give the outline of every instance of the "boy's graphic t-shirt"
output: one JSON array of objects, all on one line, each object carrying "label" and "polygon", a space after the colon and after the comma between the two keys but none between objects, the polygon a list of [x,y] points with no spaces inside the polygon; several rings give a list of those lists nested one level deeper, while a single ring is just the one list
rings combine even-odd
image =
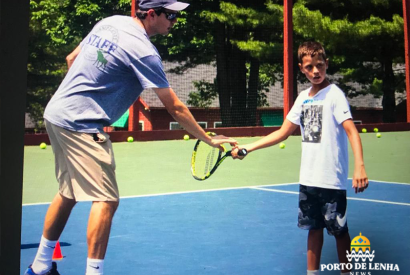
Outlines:
[{"label": "boy's graphic t-shirt", "polygon": [[100,132],[104,126],[109,126],[120,118],[138,97],[145,88],[165,88],[169,86],[158,51],[151,42],[145,30],[136,23],[131,17],[118,15],[102,19],[80,44],[81,50],[58,89],[46,107],[44,118],[54,124],[69,130],[90,133]]},{"label": "boy's graphic t-shirt", "polygon": [[309,96],[310,88],[300,93],[287,117],[288,120],[295,124],[300,125],[302,140],[302,154],[300,174],[300,184],[308,186],[313,186],[331,189],[341,189],[345,190],[347,186],[348,170],[348,147],[347,136],[342,124],[346,120],[352,118],[348,102],[344,94],[336,85],[332,84],[321,90],[317,94],[312,97]]}]

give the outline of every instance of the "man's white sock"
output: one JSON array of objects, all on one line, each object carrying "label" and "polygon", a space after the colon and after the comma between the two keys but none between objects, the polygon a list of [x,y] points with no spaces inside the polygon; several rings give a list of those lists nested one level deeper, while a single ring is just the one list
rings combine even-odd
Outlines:
[{"label": "man's white sock", "polygon": [[36,256],[32,265],[32,269],[35,273],[40,275],[45,273],[50,270],[51,270],[52,266],[52,258],[55,246],[56,246],[57,241],[52,241],[48,240],[43,236],[42,235],[40,243]]},{"label": "man's white sock", "polygon": [[87,262],[86,275],[94,275],[99,274],[97,275],[102,275],[103,273],[104,260],[102,259],[93,259],[87,258]]},{"label": "man's white sock", "polygon": [[319,270],[307,270],[307,275],[319,275]]}]

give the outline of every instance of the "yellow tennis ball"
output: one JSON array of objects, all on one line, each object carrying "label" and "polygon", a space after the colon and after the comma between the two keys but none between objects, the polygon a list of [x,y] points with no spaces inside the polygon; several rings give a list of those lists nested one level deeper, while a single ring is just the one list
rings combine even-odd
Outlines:
[{"label": "yellow tennis ball", "polygon": [[381,138],[381,133],[377,133],[376,136],[377,138]]},{"label": "yellow tennis ball", "polygon": [[284,149],[286,145],[284,144],[286,143],[280,143],[279,147],[281,148],[279,149]]},{"label": "yellow tennis ball", "polygon": [[185,140],[189,140],[190,139],[189,135],[184,135],[183,139]]},{"label": "yellow tennis ball", "polygon": [[134,140],[132,136],[129,136],[127,139],[128,142],[133,142]]},{"label": "yellow tennis ball", "polygon": [[47,146],[46,143],[45,144],[44,142],[40,144],[40,148],[42,149],[46,149]]},{"label": "yellow tennis ball", "polygon": [[379,131],[378,128],[374,128],[374,130],[373,128],[374,132],[378,133],[377,132]]},{"label": "yellow tennis ball", "polygon": [[362,128],[362,133],[367,133],[367,129],[366,128]]}]

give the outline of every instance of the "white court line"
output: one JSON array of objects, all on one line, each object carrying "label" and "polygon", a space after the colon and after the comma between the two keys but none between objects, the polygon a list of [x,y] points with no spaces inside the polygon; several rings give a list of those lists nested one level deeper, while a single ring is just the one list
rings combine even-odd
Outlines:
[{"label": "white court line", "polygon": [[[298,184],[300,183],[284,183],[282,184],[276,184],[253,186],[234,187],[228,188],[209,189],[197,190],[186,191],[174,192],[165,193],[149,194],[141,195],[127,196],[123,196],[119,198],[122,199],[127,199],[134,198],[149,197],[164,196],[169,195],[188,194],[192,193],[211,192],[218,191],[231,190],[248,189],[253,187],[257,187],[264,186],[262,187],[269,186],[285,186]],[[50,202],[41,202],[37,203],[31,203],[23,204],[23,206],[42,205],[46,205],[52,203]]]},{"label": "white court line", "polygon": [[[388,204],[399,205],[410,206],[410,203],[404,203],[388,201],[379,200],[367,199],[361,198],[347,197],[348,200],[352,200],[363,201],[381,203]],[[299,192],[282,190],[272,189],[265,188],[261,187],[248,187],[251,189],[255,189],[264,191],[281,193],[294,194],[299,194]]]},{"label": "white court line", "polygon": [[[297,182],[293,183],[274,184],[266,185],[247,186],[239,187],[226,188],[212,189],[194,190],[190,191],[172,192],[167,193],[149,194],[144,195],[126,196],[120,197],[120,199],[127,199],[134,198],[149,197],[164,196],[169,195],[188,194],[192,193],[211,192],[216,191],[233,190],[255,188],[261,188],[271,186],[283,186],[299,184],[300,183]],[[393,184],[410,185],[406,183],[390,182],[371,180],[368,181],[380,183]],[[42,205],[46,205],[52,203],[50,202],[41,202],[37,203],[31,203],[23,204],[23,206]],[[288,193],[292,193],[291,192],[280,190],[276,192]]]},{"label": "white court line", "polygon": [[406,185],[409,185],[410,187],[410,184],[409,183],[393,182],[384,181],[372,180],[368,180],[371,182],[381,183],[390,184]]},{"label": "white court line", "polygon": [[280,190],[276,189],[272,189],[260,187],[249,187],[249,189],[255,189],[264,191],[273,192],[281,193],[294,194],[298,195],[300,193],[298,192],[292,191]]},{"label": "white court line", "polygon": [[[194,190],[190,191],[172,192],[168,193],[150,194],[145,195],[127,196],[121,197],[121,199],[135,198],[144,197],[167,196],[166,195],[186,194],[194,193],[209,192],[220,191],[231,190],[248,189],[254,187],[261,187],[259,186],[245,186],[241,187],[236,187],[224,188],[212,189]],[[280,184],[262,185],[263,186],[285,186],[299,184],[297,183],[282,183],[284,184]]]},{"label": "white court line", "polygon": [[365,201],[381,203],[388,204],[399,205],[410,206],[410,203],[404,203],[388,201],[377,200],[369,199],[358,198],[348,197],[349,200],[356,200]]}]

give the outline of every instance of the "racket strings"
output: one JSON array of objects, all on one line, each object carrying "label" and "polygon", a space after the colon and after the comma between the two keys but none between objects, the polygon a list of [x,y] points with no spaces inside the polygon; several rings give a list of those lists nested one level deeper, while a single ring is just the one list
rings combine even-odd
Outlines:
[{"label": "racket strings", "polygon": [[213,166],[214,160],[213,162],[215,155],[215,151],[217,150],[212,150],[208,153],[207,157],[206,164],[204,168],[204,175],[207,175],[211,170]]},{"label": "racket strings", "polygon": [[195,170],[197,174],[197,176],[202,177],[208,175],[213,168],[217,162],[219,154],[218,155],[219,150],[206,144],[205,143],[202,147],[200,143],[197,149],[197,151],[195,159]]}]

